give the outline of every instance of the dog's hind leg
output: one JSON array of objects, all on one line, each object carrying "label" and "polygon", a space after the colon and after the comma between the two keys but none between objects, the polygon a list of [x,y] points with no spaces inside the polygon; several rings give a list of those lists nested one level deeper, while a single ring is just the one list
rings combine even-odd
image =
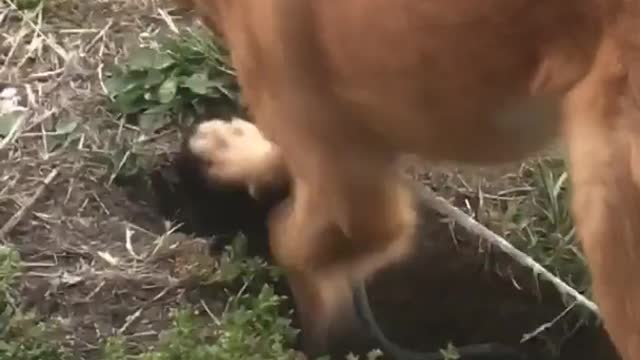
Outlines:
[{"label": "dog's hind leg", "polygon": [[577,230],[577,235],[581,242],[591,274],[594,297],[600,309],[604,325],[619,353],[626,360],[640,360],[640,283],[637,278],[640,269],[640,112],[629,83],[636,68],[623,69],[620,55],[614,47],[602,47],[591,72],[574,90],[568,101],[567,141],[569,146],[573,200],[572,208]]}]

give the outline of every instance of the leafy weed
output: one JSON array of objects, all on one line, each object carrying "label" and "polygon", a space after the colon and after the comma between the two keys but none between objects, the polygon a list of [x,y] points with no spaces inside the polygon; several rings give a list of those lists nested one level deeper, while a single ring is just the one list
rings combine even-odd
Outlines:
[{"label": "leafy weed", "polygon": [[173,118],[177,118],[179,123],[188,126],[193,122],[195,116],[204,113],[208,102],[223,100],[232,102],[237,100],[237,89],[233,71],[227,64],[227,54],[205,30],[196,31],[186,30],[185,32],[162,39],[158,49],[140,48],[131,53],[125,64],[113,67],[111,75],[105,82],[109,97],[113,100],[112,109],[129,117],[144,131],[153,132],[171,123]]}]

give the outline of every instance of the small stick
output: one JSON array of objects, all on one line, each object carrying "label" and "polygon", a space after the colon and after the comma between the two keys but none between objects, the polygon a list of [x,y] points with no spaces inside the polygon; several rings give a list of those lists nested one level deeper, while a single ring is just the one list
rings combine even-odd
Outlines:
[{"label": "small stick", "polygon": [[575,302],[569,306],[553,319],[549,322],[542,325],[533,331],[529,333],[525,333],[522,337],[520,342],[523,343],[530,340],[550,328],[569,312],[578,303]]},{"label": "small stick", "polygon": [[127,317],[125,322],[122,327],[117,330],[117,335],[121,335],[141,316],[143,309],[144,308],[139,308],[136,312],[128,316]]},{"label": "small stick", "polygon": [[421,199],[433,208],[442,214],[448,216],[467,230],[485,239],[502,250],[509,255],[516,261],[522,265],[532,269],[535,273],[539,274],[554,285],[560,293],[571,296],[578,303],[590,310],[595,314],[599,316],[599,310],[596,304],[588,299],[554,275],[526,254],[518,250],[505,239],[490,230],[457,208],[452,205],[446,200],[438,196],[431,189],[421,185],[416,187]]},{"label": "small stick", "polygon": [[59,173],[59,169],[54,169],[44,180],[33,196],[0,228],[0,241],[5,242],[6,237],[15,227],[27,214],[31,208],[35,203],[44,193],[48,185],[56,178]]}]

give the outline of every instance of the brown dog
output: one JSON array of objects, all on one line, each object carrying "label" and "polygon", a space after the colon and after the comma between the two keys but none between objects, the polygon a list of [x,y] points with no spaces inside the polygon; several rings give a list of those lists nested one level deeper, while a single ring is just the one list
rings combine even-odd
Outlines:
[{"label": "brown dog", "polygon": [[561,135],[568,145],[573,189],[573,213],[592,274],[594,291],[610,336],[625,360],[640,360],[640,284],[635,277],[640,267],[640,122],[636,98],[640,46],[634,37],[640,27],[640,2],[628,0],[490,0],[486,1],[370,0],[312,1],[289,0],[185,0],[226,40],[246,99],[259,130],[244,121],[204,123],[192,140],[192,149],[211,164],[211,177],[259,186],[291,178],[292,196],[270,216],[270,239],[276,260],[286,269],[302,319],[303,331],[318,347],[325,345],[328,326],[348,309],[351,282],[365,277],[409,253],[416,216],[412,196],[396,167],[401,154],[414,154],[428,160],[488,164],[521,159]]}]

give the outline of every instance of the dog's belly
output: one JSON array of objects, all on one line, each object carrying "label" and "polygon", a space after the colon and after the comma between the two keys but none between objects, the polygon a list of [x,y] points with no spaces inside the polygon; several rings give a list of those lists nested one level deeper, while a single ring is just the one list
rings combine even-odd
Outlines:
[{"label": "dog's belly", "polygon": [[[479,119],[476,129],[462,130],[455,137],[445,133],[433,134],[433,138],[448,138],[450,145],[442,147],[445,151],[420,147],[416,148],[423,156],[432,157],[436,160],[454,161],[479,164],[511,161],[515,161],[540,150],[556,138],[562,123],[562,111],[560,99],[549,97],[531,97],[512,102],[506,106],[486,115],[484,120]],[[430,126],[424,132],[433,131],[434,127]],[[442,131],[451,131],[449,127]]]},{"label": "dog's belly", "polygon": [[453,111],[445,118],[438,118],[443,113],[434,114],[427,108],[397,116],[390,121],[376,119],[376,114],[369,117],[371,127],[400,153],[409,153],[417,155],[426,160],[456,162],[474,164],[492,164],[519,160],[540,150],[558,138],[562,123],[562,99],[555,97],[526,97],[518,100],[510,101],[504,106],[488,111],[471,111],[462,115]]},{"label": "dog's belly", "polygon": [[[562,97],[585,75],[597,46],[598,30],[587,11],[592,2],[587,1],[578,6],[575,1],[565,1],[561,12],[550,2],[540,4],[534,12],[521,11],[531,0],[515,1],[494,0],[471,5],[463,1],[455,1],[439,7],[438,2],[365,0],[345,2],[339,11],[323,2],[314,3],[317,38],[323,61],[319,66],[306,64],[307,71],[321,69],[322,83],[354,116],[347,120],[358,122],[400,152],[411,152],[429,159],[475,163],[492,163],[516,160],[542,147],[554,138],[561,125]],[[574,20],[571,27],[566,26],[568,18]]]}]

